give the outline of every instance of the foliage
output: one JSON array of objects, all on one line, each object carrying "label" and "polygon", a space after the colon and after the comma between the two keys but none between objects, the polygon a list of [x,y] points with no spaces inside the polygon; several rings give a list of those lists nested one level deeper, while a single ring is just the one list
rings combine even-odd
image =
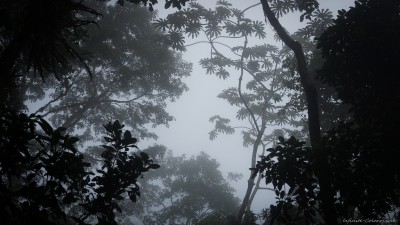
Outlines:
[{"label": "foliage", "polygon": [[[349,123],[349,116],[346,122],[336,123],[334,128],[328,129],[321,145],[326,149],[331,167],[331,174],[335,195],[335,207],[340,219],[361,218],[391,219],[399,211],[398,192],[399,188],[398,177],[400,169],[393,158],[397,158],[398,153],[390,146],[395,146],[395,129],[400,123],[393,109],[398,106],[398,96],[392,83],[398,66],[394,61],[390,62],[397,53],[396,42],[396,35],[399,18],[399,3],[395,1],[357,1],[356,6],[347,11],[341,11],[334,24],[325,31],[318,40],[318,45],[324,58],[322,69],[318,73],[322,80],[332,86],[328,93],[332,93],[333,87],[338,93],[338,106],[348,103],[354,113]],[[285,141],[282,137],[277,147],[269,150],[270,154],[262,159],[255,168],[264,171],[266,183],[272,183],[276,191],[277,205],[270,208],[269,212],[272,221],[280,219],[284,223],[292,223],[291,219],[304,217],[308,223],[318,218],[318,207],[321,203],[318,186],[314,176],[315,169],[311,167],[312,158],[309,149],[305,147],[304,143],[292,138]],[[329,94],[321,98],[329,101]],[[385,80],[381,78],[381,74],[386,74]]]},{"label": "foliage", "polygon": [[286,224],[294,224],[305,219],[309,224],[315,221],[318,210],[318,185],[317,180],[314,175],[314,171],[312,165],[312,156],[310,147],[305,147],[305,142],[300,141],[292,136],[286,140],[282,137],[279,137],[279,144],[274,148],[269,148],[267,156],[262,156],[255,169],[263,173],[265,179],[265,183],[273,185],[277,201],[275,205],[271,205],[270,210],[271,224],[276,221]]},{"label": "foliage", "polygon": [[342,214],[348,217],[358,217],[379,218],[385,215],[389,216],[398,210],[398,191],[399,187],[398,178],[400,169],[394,159],[398,157],[398,152],[392,147],[397,145],[395,134],[400,121],[395,111],[399,106],[400,95],[396,91],[397,74],[400,68],[394,59],[398,54],[399,45],[397,40],[400,35],[397,28],[400,24],[399,1],[366,1],[356,1],[354,7],[347,11],[341,10],[333,26],[327,29],[318,40],[318,44],[325,61],[319,73],[319,78],[324,82],[334,87],[341,101],[349,104],[354,115],[352,123],[344,123],[329,131],[327,137],[327,145],[337,166],[334,171],[336,180],[335,184],[341,193],[339,201],[342,206]]},{"label": "foliage", "polygon": [[225,213],[219,212],[215,212],[208,215],[203,219],[199,221],[196,225],[233,225],[235,221],[235,217],[233,216],[226,215]]},{"label": "foliage", "polygon": [[2,28],[0,32],[2,49],[1,61],[2,69],[6,69],[4,64],[11,63],[9,70],[1,70],[6,76],[10,76],[11,69],[18,59],[20,53],[22,54],[24,63],[28,70],[32,67],[35,71],[39,71],[41,76],[44,70],[56,72],[56,68],[67,66],[67,62],[72,58],[86,64],[74,48],[77,43],[71,43],[71,37],[80,38],[82,34],[80,28],[89,24],[95,23],[93,18],[83,19],[77,15],[84,13],[94,16],[100,15],[96,11],[84,5],[80,2],[59,0],[55,1],[49,0],[42,0],[35,2],[18,0],[16,1],[2,0],[0,5],[1,19],[0,25]]},{"label": "foliage", "polygon": [[337,209],[344,218],[389,218],[399,211],[400,203],[398,200],[400,187],[397,177],[399,173],[399,169],[393,157],[397,157],[398,153],[393,152],[388,142],[382,143],[381,135],[379,129],[373,130],[367,130],[357,126],[353,123],[342,123],[328,133],[325,139],[325,145],[328,149],[332,163],[332,176],[334,179],[334,187],[340,195],[337,196]]},{"label": "foliage", "polygon": [[353,110],[358,123],[365,121],[375,127],[379,126],[379,124],[386,124],[383,126],[390,126],[395,121],[399,121],[394,114],[390,113],[398,107],[400,96],[396,90],[397,75],[400,70],[400,66],[396,63],[395,59],[399,54],[400,45],[397,40],[400,36],[400,33],[397,28],[400,24],[399,7],[398,1],[372,1],[356,1],[356,6],[348,11],[340,11],[338,17],[335,21],[335,25],[329,28],[319,39],[319,47],[325,60],[325,62],[319,74],[321,80],[335,87],[341,100],[352,105]]},{"label": "foliage", "polygon": [[[145,224],[196,224],[201,221],[208,221],[214,215],[227,215],[231,214],[237,210],[238,201],[233,194],[234,190],[218,169],[219,165],[216,160],[203,152],[196,156],[188,158],[184,156],[176,157],[169,151],[165,155],[166,147],[158,146],[154,146],[145,151],[150,155],[154,154],[159,155],[159,161],[157,161],[162,167],[155,172],[148,173],[144,179],[140,181],[144,196],[135,204],[126,206],[132,209],[132,214]],[[131,214],[127,213],[124,217],[128,217]],[[160,155],[163,151],[164,154]]]},{"label": "foliage", "polygon": [[314,10],[318,9],[319,3],[315,0],[283,0],[285,1],[279,0],[272,0],[271,3],[271,8],[274,12],[278,18],[290,12],[297,11],[304,12],[300,17],[300,21],[303,21],[304,18],[310,19],[310,15]]},{"label": "foliage", "polygon": [[[230,120],[217,115],[210,118],[210,122],[215,123],[215,128],[210,133],[210,139],[215,139],[220,133],[231,134],[240,129],[243,136],[243,143],[245,147],[252,147],[251,167],[255,167],[257,155],[264,155],[267,144],[274,144],[277,137],[284,135],[294,135],[301,138],[307,138],[307,132],[301,132],[298,128],[305,130],[305,103],[303,91],[297,71],[297,63],[293,54],[288,47],[279,48],[268,44],[250,46],[253,41],[259,41],[265,38],[267,33],[263,23],[246,18],[245,13],[250,7],[242,11],[234,8],[227,1],[218,1],[215,10],[207,10],[199,4],[192,3],[190,9],[170,15],[165,19],[156,20],[156,26],[163,30],[176,34],[171,41],[176,43],[178,49],[184,50],[184,35],[194,38],[202,38],[206,41],[198,41],[193,44],[208,43],[211,47],[210,57],[201,60],[200,64],[206,70],[207,74],[214,74],[223,80],[235,75],[238,79],[238,86],[224,90],[218,97],[224,99],[232,105],[239,108],[236,118],[249,123],[244,126],[234,126],[230,124]],[[319,35],[330,24],[332,17],[331,11],[324,9],[316,10],[317,3],[313,1],[271,1],[273,12],[279,16],[295,10],[306,11],[302,17],[307,15],[308,21],[305,27],[292,35],[294,39],[302,44],[310,62],[316,43],[309,38]],[[242,207],[249,207],[259,187],[259,178],[255,186],[249,183],[248,190],[243,200]],[[273,130],[270,134],[264,134],[267,128]],[[230,41],[235,39],[235,44],[239,42],[243,43],[235,46]],[[254,172],[249,178],[255,180]],[[332,110],[326,106],[326,111]]]},{"label": "foliage", "polygon": [[[206,38],[206,41],[200,41],[195,43],[209,43],[212,49],[210,58],[201,59],[200,64],[210,74],[214,74],[223,80],[235,75],[240,80],[238,86],[224,90],[218,97],[224,99],[232,105],[240,107],[237,113],[237,119],[245,121],[249,120],[251,125],[242,130],[244,145],[248,146],[255,141],[257,127],[261,127],[262,121],[271,126],[287,124],[298,126],[297,117],[294,106],[285,102],[284,97],[290,94],[286,89],[285,79],[290,79],[291,75],[288,70],[281,68],[282,62],[280,58],[287,53],[280,51],[277,47],[267,44],[250,46],[251,41],[263,40],[266,36],[265,27],[261,21],[253,21],[245,17],[244,12],[234,8],[228,3],[224,1],[218,1],[215,10],[208,10],[196,3],[190,3],[191,8],[168,16],[166,20],[162,19],[157,20],[155,24],[160,29],[181,34],[179,39],[170,41],[182,44],[177,49],[184,49],[184,33],[190,37]],[[210,132],[210,138],[215,139],[219,133],[233,134],[236,128],[230,125],[230,120],[217,115],[209,119],[215,124],[215,129]],[[229,45],[231,40],[242,41],[241,45],[233,46]],[[264,142],[269,143],[275,136],[266,135]],[[279,129],[280,132],[291,132],[287,129]],[[247,84],[242,84],[242,79],[246,80]],[[202,30],[204,31],[201,37]]]},{"label": "foliage", "polygon": [[[93,26],[88,30],[88,34],[82,41],[81,48],[86,52],[90,52],[91,60],[88,64],[92,69],[93,78],[89,79],[83,68],[73,64],[71,70],[67,70],[60,80],[48,78],[45,84],[35,79],[25,78],[25,83],[27,104],[42,105],[35,113],[43,113],[54,125],[66,127],[70,132],[79,130],[81,141],[92,140],[102,131],[102,125],[112,118],[118,118],[134,129],[138,138],[156,138],[155,134],[148,130],[147,126],[167,125],[174,118],[165,111],[166,101],[175,101],[188,87],[180,80],[184,77],[188,76],[191,70],[191,65],[183,60],[180,55],[170,49],[169,45],[163,40],[168,37],[164,33],[155,31],[150,22],[153,16],[146,8],[133,5],[119,6],[108,6],[102,2],[96,2],[89,6],[103,13],[102,19],[97,22],[100,30]],[[50,93],[51,99],[46,101],[42,100]]]},{"label": "foliage", "polygon": [[[117,0],[117,3],[121,5],[124,5],[125,1],[128,2],[137,4],[142,3],[147,6],[148,5],[150,10],[153,11],[153,5],[158,3],[158,1],[156,0]],[[172,7],[170,6],[178,8],[179,10],[190,0],[165,0],[165,7],[166,9]]]},{"label": "foliage", "polygon": [[[79,52],[79,41],[84,34],[84,27],[89,24],[95,23],[95,18],[100,15],[94,10],[85,6],[82,2],[78,2],[70,0],[41,0],[37,1],[11,0],[0,0],[0,71],[1,75],[0,90],[0,104],[2,108],[8,108],[19,111],[22,107],[22,101],[19,95],[24,90],[20,90],[17,78],[22,76],[21,71],[33,71],[34,75],[38,72],[42,79],[45,79],[44,71],[50,71],[58,77],[58,70],[72,62],[79,64],[90,74],[86,61]],[[85,15],[84,19],[78,15]]]},{"label": "foliage", "polygon": [[105,150],[102,155],[101,168],[94,173],[95,168],[85,161],[83,156],[76,148],[76,142],[80,139],[65,134],[65,128],[53,129],[41,116],[18,114],[2,110],[0,118],[0,169],[1,177],[0,184],[1,212],[2,224],[68,224],[74,221],[79,224],[115,224],[115,210],[120,211],[118,201],[128,194],[133,202],[140,193],[136,180],[145,172],[151,169],[156,169],[160,165],[154,164],[147,154],[142,152],[138,155],[130,150],[137,140],[131,136],[129,131],[122,132],[123,126],[117,121],[105,126],[109,136],[105,137],[109,145],[104,145]]},{"label": "foliage", "polygon": [[[0,27],[2,27],[0,35],[2,39],[1,45],[3,53],[1,57],[2,61],[1,68],[4,73],[9,74],[13,66],[18,59],[20,52],[23,56],[27,67],[39,71],[40,75],[46,70],[56,73],[60,67],[67,66],[70,61],[69,57],[77,60],[84,64],[84,60],[76,50],[79,45],[79,41],[85,28],[81,29],[80,28],[95,22],[93,18],[87,19],[80,14],[87,13],[97,17],[101,14],[81,2],[59,0],[55,1],[51,0],[41,0],[36,2],[17,0],[19,1],[2,0],[0,10],[1,18]],[[188,0],[166,0],[165,8],[174,7],[181,8]],[[135,4],[144,3],[145,5],[149,4],[150,8],[158,1],[154,0],[126,0]],[[71,37],[77,38],[71,46]],[[3,70],[9,62],[8,71]],[[123,4],[124,0],[119,0],[118,3]]]},{"label": "foliage", "polygon": [[246,211],[244,216],[242,222],[243,225],[257,225],[256,220],[257,222],[257,216],[251,211]]}]

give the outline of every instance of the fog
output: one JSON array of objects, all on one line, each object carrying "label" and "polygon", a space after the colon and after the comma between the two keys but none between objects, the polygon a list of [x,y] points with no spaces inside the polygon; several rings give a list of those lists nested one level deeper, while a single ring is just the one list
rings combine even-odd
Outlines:
[{"label": "fog", "polygon": [[395,0],[319,0],[230,0],[167,0],[158,2],[154,0],[83,0],[40,0],[36,2],[0,0],[0,212],[0,224],[11,225],[39,224],[156,225],[244,225],[321,224],[332,225],[354,223],[397,224],[400,218],[399,189],[400,167],[398,163],[397,132],[400,120],[397,114],[400,98],[397,90],[399,73],[400,3]]}]

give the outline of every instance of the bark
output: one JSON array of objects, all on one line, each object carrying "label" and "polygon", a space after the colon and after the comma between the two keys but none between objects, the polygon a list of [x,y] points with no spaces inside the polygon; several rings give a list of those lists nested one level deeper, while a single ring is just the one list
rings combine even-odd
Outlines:
[{"label": "bark", "polygon": [[333,225],[337,224],[337,217],[334,208],[334,192],[332,188],[329,163],[327,155],[321,145],[321,138],[320,123],[317,91],[309,75],[304,53],[301,44],[291,38],[286,32],[272,11],[267,0],[260,0],[263,8],[264,13],[274,29],[285,44],[294,52],[298,66],[298,70],[300,78],[306,97],[308,110],[308,120],[310,140],[314,158],[314,172],[318,179],[320,190],[321,207],[324,217],[325,223],[329,225]]}]

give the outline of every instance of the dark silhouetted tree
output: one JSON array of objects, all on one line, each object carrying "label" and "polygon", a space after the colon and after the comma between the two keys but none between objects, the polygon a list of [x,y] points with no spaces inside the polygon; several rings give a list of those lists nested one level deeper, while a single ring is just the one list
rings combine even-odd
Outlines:
[{"label": "dark silhouetted tree", "polygon": [[76,148],[78,138],[65,134],[65,128],[54,129],[40,116],[1,112],[0,121],[0,177],[0,202],[1,224],[19,225],[24,224],[70,224],[74,221],[79,224],[115,224],[115,211],[121,211],[118,201],[128,197],[135,202],[140,193],[137,181],[147,170],[160,168],[146,153],[133,151],[137,139],[132,137],[129,131],[122,132],[123,126],[118,121],[104,125],[107,132],[106,141],[98,167],[86,162],[83,155]]},{"label": "dark silhouetted tree", "polygon": [[[399,34],[398,29],[400,18],[398,1],[357,1],[354,7],[347,11],[340,11],[333,25],[324,32],[318,40],[323,59],[322,69],[318,73],[321,79],[336,89],[340,101],[349,105],[352,115],[346,121],[339,123],[332,129],[327,131],[321,142],[330,161],[332,185],[335,196],[335,210],[338,214],[338,219],[389,219],[398,218],[399,206],[399,167],[395,159],[400,156],[396,148],[396,129],[400,123],[395,108],[399,107],[399,95],[395,90],[395,82],[399,68],[395,60],[399,49],[397,41]],[[278,147],[269,149],[271,153],[262,159],[258,165],[260,170],[265,170],[266,183],[273,183],[280,204],[271,208],[270,213],[272,220],[290,219],[294,221],[303,217],[312,222],[314,208],[322,204],[312,165],[313,157],[312,151],[301,142],[292,137],[287,140],[281,138]],[[294,216],[289,214],[294,208],[297,212]]]},{"label": "dark silhouetted tree", "polygon": [[400,96],[396,85],[399,81],[400,66],[397,62],[400,52],[400,45],[398,41],[400,37],[400,2],[392,0],[377,1],[373,0],[361,0],[355,2],[355,6],[347,11],[342,10],[332,26],[324,32],[318,40],[318,45],[325,61],[319,73],[321,80],[334,87],[342,101],[349,104],[353,113],[352,123],[340,124],[327,135],[327,143],[332,159],[336,160],[335,181],[335,186],[341,194],[339,199],[345,210],[355,214],[345,215],[350,217],[379,218],[399,206],[398,197],[400,168],[396,159],[400,156],[397,150],[397,130],[400,124],[400,119],[396,112],[400,106]]}]

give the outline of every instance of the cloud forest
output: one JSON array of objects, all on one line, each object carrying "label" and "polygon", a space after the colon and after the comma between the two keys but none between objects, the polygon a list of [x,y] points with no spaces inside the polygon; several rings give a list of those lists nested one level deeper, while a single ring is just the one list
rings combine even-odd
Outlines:
[{"label": "cloud forest", "polygon": [[[248,1],[167,0],[0,0],[0,225],[306,225],[371,224],[400,224],[400,150],[396,131],[400,125],[400,93],[397,89],[400,83],[400,2],[396,0],[357,0],[349,2],[318,0],[254,0]],[[190,105],[172,110],[184,98],[194,106],[206,102],[196,114],[189,113]],[[172,127],[182,119],[182,114],[191,122],[183,124],[184,133],[177,133]],[[190,141],[196,130],[208,140],[199,142]],[[185,149],[174,149],[172,143],[185,143]],[[207,93],[216,88],[219,93],[211,99]],[[202,93],[188,98],[194,89],[200,89]],[[236,149],[244,153],[245,157],[238,156]]]}]

